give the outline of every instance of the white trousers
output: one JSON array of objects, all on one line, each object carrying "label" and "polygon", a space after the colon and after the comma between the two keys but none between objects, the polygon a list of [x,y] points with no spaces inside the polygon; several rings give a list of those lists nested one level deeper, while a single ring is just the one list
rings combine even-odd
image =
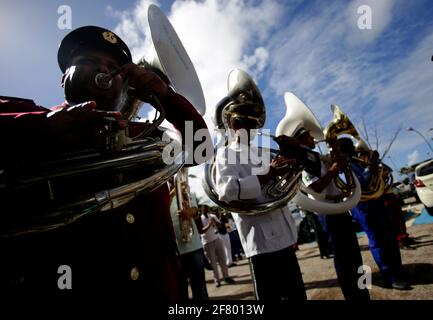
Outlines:
[{"label": "white trousers", "polygon": [[228,266],[232,264],[233,262],[231,250],[231,246],[230,237],[228,233],[224,234],[225,235],[220,234],[221,239],[223,240],[226,256],[226,262]]},{"label": "white trousers", "polygon": [[217,239],[211,242],[204,245],[204,252],[206,257],[209,261],[213,270],[214,280],[215,282],[220,281],[219,273],[217,265],[217,261],[220,266],[224,279],[229,277],[228,272],[226,261],[225,251],[222,239],[219,236]]}]

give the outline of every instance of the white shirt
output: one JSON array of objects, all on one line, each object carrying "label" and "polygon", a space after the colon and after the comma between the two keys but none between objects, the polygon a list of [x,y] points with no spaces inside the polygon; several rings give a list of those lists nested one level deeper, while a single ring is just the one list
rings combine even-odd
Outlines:
[{"label": "white shirt", "polygon": [[235,223],[233,219],[232,218],[228,218],[229,229],[228,230],[229,233],[237,230],[236,224]]},{"label": "white shirt", "polygon": [[[295,222],[287,206],[282,207],[263,214],[249,215],[243,215],[236,213],[232,213],[235,222],[239,233],[241,242],[246,256],[249,257],[260,254],[278,251],[286,248],[297,242],[297,232]],[[259,200],[263,200],[262,189],[258,177],[252,174],[252,169],[261,167],[260,159],[254,156],[257,154],[255,146],[250,145],[252,153],[247,156],[248,163],[241,163],[238,161],[234,164],[229,164],[229,159],[235,159],[239,160],[239,154],[248,150],[248,146],[242,145],[234,142],[227,148],[221,148],[217,151],[216,162],[216,190],[219,195],[219,199],[226,202],[237,200],[255,199]]]},{"label": "white shirt", "polygon": [[[218,230],[215,225],[212,225],[211,227],[206,230],[206,232],[201,234],[201,240],[203,245],[207,244],[216,240],[219,238]],[[207,217],[203,214],[201,214],[201,219],[203,227],[207,226],[207,225],[211,219],[212,219],[218,223],[220,223],[220,221],[215,214],[208,213],[208,217]]]},{"label": "white shirt", "polygon": [[[337,196],[341,195],[341,191],[340,190],[335,184],[334,179],[332,179],[331,183],[330,183],[323,189],[322,193],[328,195],[333,196]],[[302,178],[303,182],[307,187],[318,180],[319,178],[312,175],[304,171],[302,173]],[[328,170],[328,163],[323,161],[323,159],[321,159],[321,177],[322,177],[327,174]],[[310,195],[307,195],[311,198],[314,198]]]}]

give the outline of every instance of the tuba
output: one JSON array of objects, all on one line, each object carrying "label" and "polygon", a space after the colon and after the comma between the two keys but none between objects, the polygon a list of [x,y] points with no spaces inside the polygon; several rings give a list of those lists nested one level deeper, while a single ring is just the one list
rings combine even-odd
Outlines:
[{"label": "tuba", "polygon": [[[368,145],[360,136],[358,132],[346,114],[341,109],[338,105],[331,105],[331,109],[334,114],[334,118],[325,131],[325,139],[331,152],[330,151],[331,157],[338,157],[340,154],[337,140],[339,135],[345,134],[350,136],[357,140],[355,146],[355,150],[357,153],[364,152],[368,154],[370,160],[373,152]],[[373,162],[363,160],[358,157],[352,157],[352,161],[354,161],[363,168],[366,168],[371,165],[378,165],[378,172],[374,174],[367,189],[362,190],[360,201],[362,202],[377,199],[384,193],[389,181],[392,185],[392,175],[386,173],[384,164],[380,163],[379,159],[373,160]],[[338,176],[336,179],[336,185],[344,192],[345,188],[348,188],[351,182],[346,173],[346,182],[342,181]]]},{"label": "tuba", "polygon": [[[344,114],[338,106],[333,104],[331,108],[334,116],[333,119],[324,130],[324,136],[329,152],[331,162],[337,162],[341,156],[338,139],[339,136],[345,134],[350,135],[361,141],[358,133],[346,114]],[[340,190],[344,196],[348,196],[355,187],[355,177],[348,165],[343,171],[345,178],[345,182],[340,176],[336,176],[334,180],[335,184]]]},{"label": "tuba", "polygon": [[[216,179],[215,155],[213,161],[206,163],[204,175],[203,186],[205,192],[211,200],[219,206],[228,211],[246,215],[254,215],[270,211],[283,206],[297,193],[301,178],[303,168],[301,164],[297,161],[292,164],[289,164],[284,175],[279,177],[263,188],[262,193],[261,200],[251,200],[226,202],[219,200],[219,198],[215,183]],[[238,69],[233,69],[228,76],[228,95],[217,104],[214,117],[214,123],[218,129],[225,129],[225,133],[223,146],[227,146],[229,141],[229,119],[233,116],[240,115],[244,118],[256,121],[259,127],[263,127],[265,120],[265,108],[263,99],[258,88],[250,76],[242,70]],[[258,147],[262,153],[262,157],[267,152],[269,156],[279,156],[279,150],[269,149]],[[213,154],[217,155],[217,149]]]},{"label": "tuba", "polygon": [[[205,115],[206,109],[204,95],[200,81],[195,70],[194,66],[176,32],[168,19],[158,6],[151,4],[148,10],[148,20],[150,28],[153,45],[149,55],[148,62],[143,58],[138,61],[137,65],[147,68],[158,74],[161,78],[178,92],[188,99],[201,115]],[[130,120],[137,114],[139,109],[143,103],[130,94],[122,110],[122,114],[124,118]],[[154,106],[158,110],[159,106]]]},{"label": "tuba", "polygon": [[[353,132],[351,125],[337,107],[334,113],[335,117],[329,126],[323,131],[318,120],[308,106],[291,92],[286,92],[284,97],[287,110],[285,116],[276,129],[277,135],[283,135],[292,136],[301,128],[308,129],[317,143],[325,139],[331,151],[330,157],[333,161],[337,160],[339,156],[338,143],[337,138],[339,134]],[[299,190],[292,201],[305,210],[323,214],[337,214],[345,212],[354,207],[359,201],[361,194],[361,188],[358,180],[349,168],[343,170],[346,177],[346,184],[339,176],[335,180],[336,185],[342,192],[344,197],[343,201],[336,203],[332,203],[326,200],[326,194],[315,192],[311,187],[307,187],[302,183]]]},{"label": "tuba", "polygon": [[362,159],[358,157],[352,157],[352,160],[357,163],[360,167],[364,168],[364,170],[371,166],[376,166],[378,170],[375,174],[372,175],[370,182],[367,188],[364,189],[360,201],[363,202],[377,199],[383,195],[384,193],[389,192],[392,188],[393,180],[392,173],[392,169],[378,159],[372,159],[373,153],[372,149],[360,149],[358,142],[355,146],[355,150],[358,154],[362,152],[368,154],[368,160]]},{"label": "tuba", "polygon": [[[134,199],[138,195],[148,193],[164,184],[182,168],[185,157],[184,151],[174,155],[174,161],[170,164],[164,163],[163,152],[168,145],[178,145],[174,150],[182,150],[178,136],[159,126],[164,119],[164,110],[156,97],[149,97],[152,104],[160,113],[160,117],[133,139],[126,138],[128,128],[120,132],[107,122],[104,147],[58,155],[55,159],[27,162],[21,165],[7,165],[0,169],[0,238],[37,233],[53,229],[67,225],[86,215],[99,214],[122,206]],[[158,70],[176,91],[188,98],[191,102],[199,107],[199,111],[204,115],[205,109],[204,98],[200,83],[192,63],[172,26],[167,18],[157,6],[151,4],[148,11],[148,18],[152,36],[159,63],[148,63],[142,60],[137,64]],[[131,120],[135,117],[142,103],[134,97],[132,92],[127,98],[122,110],[125,119]],[[102,75],[102,85],[110,86],[108,75]],[[162,132],[168,133],[169,139],[162,139]]]}]

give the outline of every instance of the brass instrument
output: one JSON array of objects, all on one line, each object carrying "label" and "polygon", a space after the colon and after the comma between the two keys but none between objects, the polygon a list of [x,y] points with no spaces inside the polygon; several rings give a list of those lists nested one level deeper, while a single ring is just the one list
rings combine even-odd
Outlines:
[{"label": "brass instrument", "polygon": [[366,161],[362,159],[356,157],[352,157],[352,160],[359,164],[361,167],[365,168],[373,166],[377,167],[377,173],[372,174],[368,188],[363,190],[362,195],[360,200],[361,202],[373,200],[377,199],[382,196],[385,192],[391,188],[393,181],[392,174],[392,170],[388,166],[384,164],[379,161],[374,162]]},{"label": "brass instrument", "polygon": [[[335,144],[337,135],[342,132],[347,132],[352,131],[339,113],[339,119],[335,119],[329,127],[323,132],[319,122],[308,106],[295,95],[290,92],[286,92],[284,97],[287,110],[284,118],[277,127],[277,135],[293,136],[301,129],[308,130],[316,142],[322,141],[324,137],[330,141],[333,147],[333,154],[334,160],[338,158],[338,145]],[[346,173],[349,177],[350,185],[344,185],[344,198],[338,203],[328,201],[325,193],[317,193],[311,187],[307,187],[303,182],[301,185],[299,191],[294,197],[292,201],[305,210],[323,214],[337,214],[348,211],[358,203],[361,195],[361,188],[358,180],[352,173],[350,169],[346,169]],[[317,173],[311,173],[318,178],[322,175],[320,171]]]},{"label": "brass instrument", "polygon": [[[324,138],[327,144],[328,148],[330,154],[331,162],[339,162],[341,155],[338,140],[338,136],[345,134],[350,135],[359,140],[359,135],[357,131],[351,122],[346,115],[341,110],[337,105],[331,105],[331,109],[334,115],[333,119],[324,130]],[[348,165],[343,171],[346,181],[343,181],[340,176],[337,175],[334,180],[336,185],[340,190],[344,196],[350,195],[355,186],[354,177],[353,172]]]},{"label": "brass instrument", "polygon": [[[176,174],[174,180],[178,210],[181,211],[188,209],[192,207],[191,195],[188,183],[188,168],[184,167]],[[190,242],[194,233],[193,222],[192,218],[186,218],[181,214],[178,213],[180,231],[181,233],[181,241],[185,243]]]},{"label": "brass instrument", "polygon": [[[330,150],[331,158],[337,160],[340,154],[338,143],[338,136],[344,134],[352,136],[357,142],[354,149],[358,152],[368,152],[371,157],[373,152],[361,137],[356,129],[346,114],[342,112],[340,108],[336,105],[331,105],[331,109],[335,115],[333,120],[324,131],[326,141]],[[377,199],[384,193],[386,186],[385,178],[382,165],[378,162],[374,163],[354,157],[350,160],[357,162],[361,167],[366,168],[372,165],[377,166],[378,172],[372,175],[368,189],[363,189],[360,200],[362,202]],[[336,185],[343,193],[346,192],[351,185],[353,180],[352,180],[345,171],[346,183],[339,177],[336,178]]]},{"label": "brass instrument", "polygon": [[[253,215],[270,211],[283,206],[295,195],[298,190],[303,168],[301,164],[296,162],[287,166],[287,170],[285,174],[263,188],[262,196],[260,200],[255,200],[233,201],[229,203],[219,200],[218,192],[215,183],[216,178],[215,161],[206,163],[205,170],[205,177],[203,181],[203,188],[210,199],[219,206],[228,211],[246,215]],[[243,119],[256,121],[258,128],[262,127],[265,121],[266,115],[263,99],[258,88],[252,79],[245,71],[239,69],[235,69],[230,72],[228,79],[228,95],[220,101],[216,107],[214,121],[217,128],[228,130],[230,117],[239,117]],[[263,155],[267,152],[269,156],[278,156],[279,151],[271,149],[259,148]],[[226,134],[224,146],[228,144],[228,137]]]},{"label": "brass instrument", "polygon": [[[141,133],[132,140],[128,135],[128,128],[122,130],[114,129],[111,120],[107,120],[104,146],[89,150],[83,150],[75,153],[61,154],[53,159],[39,161],[31,159],[21,164],[8,165],[0,168],[0,238],[40,232],[60,227],[69,224],[82,217],[92,214],[99,214],[123,206],[138,195],[151,192],[162,185],[182,168],[185,156],[180,140],[173,136],[162,139],[162,133],[169,129],[158,127],[164,119],[164,111],[157,98],[151,96],[149,100],[153,101],[153,105],[160,113],[159,118],[151,124],[147,125]],[[203,115],[205,108],[203,94],[194,67],[168,19],[156,5],[150,5],[148,13],[150,28],[161,68],[159,72],[167,78],[174,89],[198,105]],[[122,109],[125,119],[131,120],[135,117],[142,103],[131,92]],[[164,163],[163,152],[168,145],[178,147],[171,149],[183,151],[174,155],[174,161],[170,164]],[[117,70],[109,74],[97,75],[94,80],[109,91],[111,78]],[[142,59],[138,64],[148,67]],[[152,68],[157,66],[150,62]]]}]

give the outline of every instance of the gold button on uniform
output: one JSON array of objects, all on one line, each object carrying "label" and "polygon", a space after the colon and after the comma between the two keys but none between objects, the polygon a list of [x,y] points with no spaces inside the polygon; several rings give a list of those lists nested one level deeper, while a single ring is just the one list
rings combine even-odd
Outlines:
[{"label": "gold button on uniform", "polygon": [[131,269],[130,275],[131,279],[135,281],[136,280],[138,280],[139,276],[139,269],[135,267]]},{"label": "gold button on uniform", "polygon": [[126,215],[126,219],[128,223],[133,224],[135,222],[135,218],[133,214],[129,213]]}]

